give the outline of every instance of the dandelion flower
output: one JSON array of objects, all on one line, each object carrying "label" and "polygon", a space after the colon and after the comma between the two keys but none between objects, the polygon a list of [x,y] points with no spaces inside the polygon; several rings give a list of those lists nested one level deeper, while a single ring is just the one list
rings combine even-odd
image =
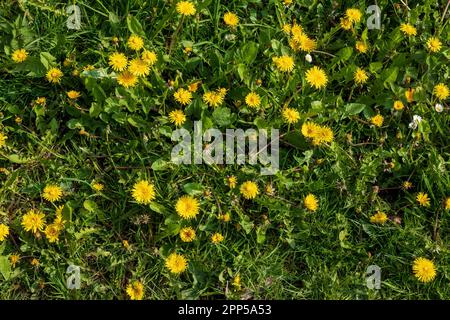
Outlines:
[{"label": "dandelion flower", "polygon": [[70,99],[74,100],[80,97],[81,95],[81,93],[77,91],[73,90],[71,90],[66,93],[69,99]]},{"label": "dandelion flower", "polygon": [[150,72],[150,66],[143,60],[139,58],[134,58],[136,59],[131,60],[129,64],[128,71],[132,73],[134,75],[139,77],[140,76],[147,76]]},{"label": "dandelion flower", "polygon": [[413,184],[409,181],[404,181],[402,185],[402,187],[404,190],[408,190],[412,188],[413,186]]},{"label": "dandelion flower", "polygon": [[182,110],[175,110],[169,113],[169,120],[177,126],[181,126],[186,120],[186,116]]},{"label": "dandelion flower", "polygon": [[260,96],[256,93],[254,92],[250,92],[250,93],[246,95],[245,100],[246,104],[250,107],[254,108],[258,108],[260,106],[261,100]]},{"label": "dandelion flower", "polygon": [[128,64],[128,60],[126,56],[122,53],[114,52],[116,53],[112,53],[109,57],[109,64],[114,71],[124,71],[126,68]]},{"label": "dandelion flower", "polygon": [[405,98],[406,98],[408,103],[410,103],[414,101],[414,95],[415,89],[413,88],[409,88],[409,89],[405,91]]},{"label": "dandelion flower", "polygon": [[384,121],[384,117],[382,115],[378,114],[371,118],[371,120],[372,124],[378,127],[381,127],[382,126]]},{"label": "dandelion flower", "polygon": [[341,28],[345,30],[349,30],[351,29],[353,25],[350,19],[345,18],[341,18],[340,23]]},{"label": "dandelion flower", "polygon": [[117,82],[122,86],[126,88],[133,87],[137,84],[138,79],[137,76],[132,73],[128,71],[124,71],[117,76]]},{"label": "dandelion flower", "polygon": [[242,289],[241,288],[241,279],[239,274],[238,274],[233,278],[232,285],[238,290]]},{"label": "dandelion flower", "polygon": [[355,47],[358,52],[362,53],[366,53],[368,50],[368,46],[362,41],[357,41]]},{"label": "dandelion flower", "polygon": [[416,197],[416,201],[418,202],[420,206],[429,207],[430,205],[430,200],[427,194],[422,192],[419,192]]},{"label": "dandelion flower", "polygon": [[130,36],[127,41],[127,46],[131,49],[135,51],[138,51],[142,49],[144,45],[144,40],[139,36],[134,34]]},{"label": "dandelion flower", "polygon": [[195,92],[197,91],[199,86],[201,82],[200,81],[196,81],[196,82],[189,84],[188,87],[189,92]]},{"label": "dandelion flower", "polygon": [[240,187],[240,192],[246,200],[247,199],[254,199],[259,194],[259,190],[257,185],[255,182],[251,181],[245,181]]},{"label": "dandelion flower", "polygon": [[294,109],[286,107],[286,108],[283,109],[282,114],[283,118],[288,124],[292,124],[297,123],[300,118],[300,115],[298,111]]},{"label": "dandelion flower", "polygon": [[0,132],[0,148],[5,146],[6,145],[6,141],[8,138],[4,133]]},{"label": "dandelion flower", "polygon": [[444,201],[444,207],[446,210],[450,210],[450,197],[447,197]]},{"label": "dandelion flower", "polygon": [[24,49],[16,49],[12,54],[12,59],[15,63],[19,63],[23,62],[27,59],[28,55],[27,51]]},{"label": "dandelion flower", "polygon": [[191,196],[187,195],[181,197],[177,200],[175,208],[177,213],[181,218],[186,219],[191,219],[196,217],[196,216],[199,212],[199,201],[195,198]]},{"label": "dandelion flower", "polygon": [[154,65],[157,61],[157,56],[155,52],[147,50],[144,50],[142,53],[141,57],[144,62],[150,66]]},{"label": "dandelion flower", "polygon": [[282,71],[283,72],[291,72],[294,68],[295,65],[294,60],[293,58],[287,55],[283,55],[285,56],[275,57],[273,57],[272,60],[275,64],[278,70]]},{"label": "dandelion flower", "polygon": [[59,240],[60,229],[57,225],[53,224],[46,226],[45,230],[44,231],[45,235],[50,243],[58,242]]},{"label": "dandelion flower", "polygon": [[224,236],[220,233],[214,233],[211,237],[211,239],[212,243],[217,244],[223,241],[224,240]]},{"label": "dandelion flower", "polygon": [[218,215],[218,219],[226,223],[227,221],[228,223],[231,219],[231,217],[230,213],[226,213],[224,214],[220,214]]},{"label": "dandelion flower", "polygon": [[2,223],[0,223],[0,242],[2,242],[6,239],[9,234],[9,227],[6,225]]},{"label": "dandelion flower", "polygon": [[366,83],[368,79],[368,75],[367,72],[360,68],[357,68],[355,72],[354,73],[354,81],[358,84],[362,84]]},{"label": "dandelion flower", "polygon": [[320,89],[326,86],[328,79],[326,74],[324,70],[316,66],[315,66],[311,68],[306,72],[306,80],[309,84],[317,89]]},{"label": "dandelion flower", "polygon": [[144,295],[144,288],[143,284],[139,281],[134,281],[129,283],[126,289],[126,293],[127,293],[131,300],[142,300]]},{"label": "dandelion flower", "polygon": [[239,17],[235,14],[230,12],[228,12],[224,14],[223,18],[224,22],[226,25],[231,27],[234,28],[238,25],[239,21]]},{"label": "dandelion flower", "polygon": [[443,100],[447,99],[449,96],[450,95],[450,91],[448,87],[443,83],[438,83],[434,88],[433,93],[438,99]]},{"label": "dandelion flower", "polygon": [[219,92],[208,91],[210,92],[206,92],[203,96],[203,99],[205,103],[212,107],[216,107],[222,104],[224,100],[224,94],[218,91]]},{"label": "dandelion flower", "polygon": [[415,36],[417,35],[417,31],[415,27],[410,24],[407,24],[403,23],[402,25],[401,23],[400,29],[405,35],[410,36]]},{"label": "dandelion flower", "polygon": [[15,268],[15,267],[17,263],[20,259],[20,256],[17,254],[14,254],[10,255],[9,259],[12,267]]},{"label": "dandelion flower", "polygon": [[42,231],[45,225],[44,217],[46,216],[41,212],[42,211],[32,209],[32,210],[28,211],[22,218],[22,220],[21,224],[23,227],[25,231],[31,231],[36,234],[38,231]]},{"label": "dandelion flower", "polygon": [[318,204],[319,206],[318,200],[316,196],[310,193],[304,199],[304,206],[310,211],[315,212],[318,208]]},{"label": "dandelion flower", "polygon": [[227,179],[227,183],[230,189],[234,189],[235,188],[237,183],[237,179],[236,176],[229,176]]},{"label": "dandelion flower", "polygon": [[183,242],[192,242],[196,237],[196,233],[194,229],[190,227],[184,227],[186,228],[182,228],[179,233],[180,237]]},{"label": "dandelion flower", "polygon": [[140,180],[134,184],[132,191],[132,196],[136,202],[140,203],[141,204],[148,204],[154,200],[156,196],[156,194],[155,189],[153,184],[146,180]]},{"label": "dandelion flower", "polygon": [[317,130],[318,132],[319,127],[318,125],[312,122],[304,122],[302,126],[301,131],[304,136],[309,138],[313,138],[316,134]]},{"label": "dandelion flower", "polygon": [[60,82],[63,75],[63,73],[60,69],[56,68],[51,68],[46,74],[46,76],[47,80],[51,83],[58,83]]},{"label": "dandelion flower", "polygon": [[40,263],[40,261],[38,259],[34,258],[31,260],[31,265],[35,267],[39,267]]},{"label": "dandelion flower", "polygon": [[196,9],[193,3],[189,1],[181,1],[177,3],[176,8],[177,12],[182,15],[187,16],[191,16],[195,14],[196,13]]},{"label": "dandelion flower", "polygon": [[436,37],[430,37],[427,41],[426,45],[427,45],[428,50],[432,52],[437,52],[441,50],[442,44],[440,40]]},{"label": "dandelion flower", "polygon": [[431,281],[435,278],[437,273],[436,270],[434,263],[430,260],[426,258],[420,257],[414,260],[412,269],[413,269],[414,276],[420,281],[426,283]]},{"label": "dandelion flower", "polygon": [[402,110],[404,107],[404,105],[402,101],[398,100],[394,102],[393,107],[396,110]]},{"label": "dandelion flower", "polygon": [[165,261],[165,265],[169,270],[171,272],[175,274],[178,274],[184,272],[187,268],[187,261],[185,257],[183,255],[175,253],[172,253],[167,257]]},{"label": "dandelion flower", "polygon": [[362,15],[361,11],[358,9],[354,8],[350,8],[346,10],[346,14],[345,15],[347,19],[354,23],[356,23],[360,22]]},{"label": "dandelion flower", "polygon": [[42,193],[43,198],[51,202],[54,202],[60,200],[62,196],[63,192],[62,188],[56,185],[52,184],[48,185],[46,185],[43,191],[43,195]]},{"label": "dandelion flower", "polygon": [[288,24],[284,24],[282,27],[283,32],[289,35],[291,32],[291,26]]},{"label": "dandelion flower", "polygon": [[314,131],[313,142],[316,146],[317,145],[324,142],[332,142],[334,138],[334,135],[332,129],[327,126],[318,126],[316,129],[315,133]]},{"label": "dandelion flower", "polygon": [[104,189],[104,185],[101,183],[97,182],[93,182],[91,185],[91,186],[96,192],[100,192]]},{"label": "dandelion flower", "polygon": [[370,217],[370,222],[373,223],[380,224],[384,224],[388,219],[387,215],[383,212],[379,211],[378,212]]},{"label": "dandelion flower", "polygon": [[179,88],[174,94],[174,96],[175,100],[183,105],[187,105],[188,104],[192,101],[192,96],[191,92],[182,88]]}]

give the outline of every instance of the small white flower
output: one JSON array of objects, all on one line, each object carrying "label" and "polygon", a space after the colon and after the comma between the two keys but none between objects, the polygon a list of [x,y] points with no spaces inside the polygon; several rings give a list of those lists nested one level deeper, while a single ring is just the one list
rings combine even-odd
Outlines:
[{"label": "small white flower", "polygon": [[422,120],[421,116],[415,115],[414,114],[413,119],[411,123],[409,123],[409,128],[413,129],[413,130],[417,129],[417,128],[419,124]]},{"label": "small white flower", "polygon": [[439,103],[438,102],[435,106],[435,111],[439,113],[443,111],[443,105]]},{"label": "small white flower", "polygon": [[232,34],[226,34],[225,36],[225,40],[226,40],[231,42],[236,40],[236,35]]},{"label": "small white flower", "polygon": [[310,54],[306,54],[305,56],[305,60],[309,63],[312,63],[312,56]]}]

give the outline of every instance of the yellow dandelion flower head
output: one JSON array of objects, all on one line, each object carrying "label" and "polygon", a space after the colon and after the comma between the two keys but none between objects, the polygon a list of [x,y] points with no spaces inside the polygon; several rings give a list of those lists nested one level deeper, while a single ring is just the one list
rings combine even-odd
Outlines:
[{"label": "yellow dandelion flower head", "polygon": [[285,121],[290,124],[293,124],[298,122],[300,118],[300,113],[296,110],[292,108],[285,107],[282,111],[282,116]]},{"label": "yellow dandelion flower head", "polygon": [[446,210],[450,210],[450,197],[447,197],[444,201],[444,207]]},{"label": "yellow dandelion flower head", "polygon": [[250,92],[250,93],[246,95],[245,100],[246,104],[250,107],[253,108],[257,108],[259,107],[261,103],[261,99],[259,95],[255,92]]},{"label": "yellow dandelion flower head", "polygon": [[433,90],[433,93],[438,99],[443,100],[447,99],[449,97],[450,93],[449,88],[444,83],[440,83],[436,85]]},{"label": "yellow dandelion flower head", "polygon": [[342,29],[347,30],[351,30],[353,25],[352,21],[350,19],[346,18],[341,18],[340,21],[340,25]]},{"label": "yellow dandelion flower head", "polygon": [[426,45],[427,45],[428,50],[431,52],[439,52],[442,47],[442,42],[438,39],[440,38],[434,37],[430,37],[427,41]]},{"label": "yellow dandelion flower head", "polygon": [[218,91],[217,92],[211,91],[204,93],[203,97],[203,101],[207,104],[212,107],[216,107],[221,105],[223,103],[224,99],[224,94]]},{"label": "yellow dandelion flower head", "polygon": [[202,83],[199,81],[195,81],[197,82],[194,82],[188,85],[188,88],[189,92],[195,92],[197,91],[199,86]]},{"label": "yellow dandelion flower head", "polygon": [[181,229],[179,233],[180,237],[183,242],[192,242],[196,237],[196,233],[194,229],[190,227],[185,227]]},{"label": "yellow dandelion flower head", "polygon": [[60,82],[63,75],[63,73],[60,69],[56,68],[51,68],[46,74],[46,76],[47,80],[51,83],[58,83]]},{"label": "yellow dandelion flower head", "polygon": [[73,90],[71,90],[66,93],[69,99],[70,99],[74,100],[80,97],[81,95],[81,93],[77,91]]},{"label": "yellow dandelion flower head", "polygon": [[122,86],[126,88],[133,87],[137,84],[138,80],[137,76],[132,73],[128,71],[124,71],[117,76],[117,82]]},{"label": "yellow dandelion flower head", "polygon": [[123,71],[126,69],[128,64],[128,60],[126,56],[123,53],[115,52],[109,56],[109,64],[114,71]]},{"label": "yellow dandelion flower head", "polygon": [[394,102],[393,107],[396,110],[400,110],[404,109],[404,105],[402,101],[398,100]]},{"label": "yellow dandelion flower head", "polygon": [[231,214],[227,212],[228,213],[223,214],[219,214],[218,217],[218,219],[223,221],[224,222],[229,222],[231,219]]},{"label": "yellow dandelion flower head", "polygon": [[291,28],[290,24],[284,24],[282,27],[283,32],[287,34],[290,34],[291,32]]},{"label": "yellow dandelion flower head", "polygon": [[185,123],[186,119],[186,116],[182,110],[175,110],[169,113],[169,118],[170,122],[174,123],[176,126],[180,126]]},{"label": "yellow dandelion flower head", "polygon": [[361,11],[358,9],[354,8],[350,8],[346,10],[345,17],[353,23],[357,23],[360,22],[362,15]]},{"label": "yellow dandelion flower head", "polygon": [[383,212],[379,211],[378,212],[371,216],[370,218],[370,222],[373,223],[380,224],[384,224],[388,219],[387,215]]},{"label": "yellow dandelion flower head", "polygon": [[224,236],[220,233],[216,232],[218,233],[214,233],[211,237],[211,239],[212,243],[217,244],[223,241],[224,240]]},{"label": "yellow dandelion flower head", "polygon": [[251,181],[247,181],[243,183],[242,183],[240,187],[240,192],[246,200],[247,199],[254,199],[259,193],[258,185],[255,182]]},{"label": "yellow dandelion flower head", "polygon": [[406,23],[402,23],[400,27],[400,29],[405,35],[409,36],[413,36],[417,35],[417,31],[415,27],[410,24]]},{"label": "yellow dandelion flower head", "polygon": [[92,188],[97,192],[102,192],[100,191],[104,190],[104,185],[102,183],[96,182],[94,181],[91,185]]},{"label": "yellow dandelion flower head", "polygon": [[140,180],[133,185],[132,194],[133,199],[138,203],[143,204],[149,204],[155,199],[156,195],[155,189],[153,184],[146,180]]},{"label": "yellow dandelion flower head", "polygon": [[150,66],[154,65],[157,61],[157,56],[155,52],[154,51],[144,50],[141,56],[142,60]]},{"label": "yellow dandelion flower head", "polygon": [[175,208],[177,213],[181,218],[186,219],[191,219],[196,217],[199,212],[199,201],[195,198],[191,196],[187,195],[181,197],[177,200]]},{"label": "yellow dandelion flower head", "polygon": [[366,43],[362,41],[357,41],[355,47],[358,52],[362,53],[366,53],[368,51],[368,47]]},{"label": "yellow dandelion flower head", "polygon": [[309,84],[317,89],[320,89],[326,86],[328,79],[326,74],[324,70],[316,66],[315,66],[311,68],[306,72],[306,80]]},{"label": "yellow dandelion flower head", "polygon": [[358,67],[354,73],[354,81],[358,84],[362,84],[366,83],[369,77],[366,71]]},{"label": "yellow dandelion flower head", "polygon": [[416,197],[416,201],[418,202],[420,206],[429,207],[430,205],[430,199],[427,193],[419,192]]},{"label": "yellow dandelion flower head", "polygon": [[2,223],[0,223],[0,242],[2,242],[6,239],[9,234],[9,227],[6,225]]},{"label": "yellow dandelion flower head", "polygon": [[45,219],[44,221],[45,216],[42,212],[38,210],[32,209],[25,214],[23,215],[21,223],[25,231],[31,231],[36,234],[38,231],[42,231],[45,225]]},{"label": "yellow dandelion flower head", "polygon": [[327,126],[318,126],[315,131],[313,137],[313,144],[317,145],[326,142],[332,142],[334,139],[334,134],[332,130],[332,129]]},{"label": "yellow dandelion flower head", "polygon": [[284,56],[277,57],[273,57],[272,60],[277,68],[279,70],[283,72],[291,72],[294,68],[295,65],[294,60],[293,58],[287,55],[282,55]]},{"label": "yellow dandelion flower head", "polygon": [[185,257],[183,255],[175,253],[172,253],[167,257],[165,261],[165,265],[169,270],[171,272],[175,274],[178,274],[184,272],[187,268],[187,261]]},{"label": "yellow dandelion flower head", "polygon": [[239,274],[237,274],[233,279],[232,284],[235,288],[239,290],[241,287],[241,278]]},{"label": "yellow dandelion flower head", "polygon": [[51,202],[54,202],[59,200],[62,198],[63,192],[62,188],[60,186],[52,184],[51,184],[44,186],[43,195],[42,193],[43,198]]},{"label": "yellow dandelion flower head", "polygon": [[185,105],[189,104],[192,100],[192,96],[191,92],[185,89],[181,88],[179,88],[174,94],[174,96],[175,100],[183,105]]},{"label": "yellow dandelion flower head", "polygon": [[223,17],[224,23],[229,26],[231,27],[235,27],[237,26],[239,22],[239,18],[235,13],[227,12],[226,12]]},{"label": "yellow dandelion flower head", "polygon": [[147,76],[150,72],[150,66],[144,60],[139,58],[134,58],[136,59],[131,60],[128,67],[128,71],[132,73],[134,75],[139,77],[140,76]]},{"label": "yellow dandelion flower head", "polygon": [[61,230],[58,225],[52,224],[51,224],[47,226],[46,227],[44,231],[46,237],[50,243],[54,243],[59,241],[59,237],[60,231]]},{"label": "yellow dandelion flower head", "polygon": [[375,115],[375,116],[371,118],[371,123],[376,126],[379,127],[381,127],[382,126],[384,121],[384,117],[380,114],[379,114]]},{"label": "yellow dandelion flower head", "polygon": [[40,262],[37,258],[33,258],[31,261],[31,265],[37,267],[39,267],[40,263]]},{"label": "yellow dandelion flower head", "polygon": [[0,147],[4,147],[6,145],[6,141],[8,138],[8,136],[1,132],[0,133]]},{"label": "yellow dandelion flower head", "polygon": [[44,106],[46,103],[46,98],[44,97],[39,97],[34,101],[35,103],[36,104]]},{"label": "yellow dandelion flower head", "polygon": [[17,263],[20,259],[20,255],[16,254],[11,254],[13,255],[10,255],[9,259],[11,264],[14,269]]},{"label": "yellow dandelion flower head", "polygon": [[413,88],[409,88],[409,89],[405,91],[405,98],[406,98],[408,103],[410,103],[414,101],[414,95],[415,89]]},{"label": "yellow dandelion flower head", "polygon": [[320,128],[321,127],[312,122],[304,122],[301,129],[302,135],[308,138],[312,138],[316,136],[316,134]]},{"label": "yellow dandelion flower head", "polygon": [[432,281],[436,277],[437,271],[436,273],[436,268],[433,262],[427,258],[419,257],[414,260],[412,268],[413,270],[414,276],[420,281],[425,283],[428,282]]},{"label": "yellow dandelion flower head", "polygon": [[318,208],[319,204],[318,200],[316,196],[310,193],[304,198],[304,206],[310,211],[315,212]]},{"label": "yellow dandelion flower head", "polygon": [[408,190],[412,188],[413,186],[413,184],[409,181],[404,181],[402,185],[402,186],[404,190]]},{"label": "yellow dandelion flower head", "polygon": [[142,300],[144,296],[144,285],[139,281],[134,281],[129,283],[126,289],[126,293],[127,293],[131,300]]},{"label": "yellow dandelion flower head", "polygon": [[24,49],[16,49],[12,54],[12,59],[15,63],[19,63],[23,62],[27,59],[28,55],[27,51]]},{"label": "yellow dandelion flower head", "polygon": [[303,33],[303,28],[299,25],[295,23],[292,25],[291,32],[294,38],[295,37],[300,37]]},{"label": "yellow dandelion flower head", "polygon": [[191,16],[195,14],[196,13],[196,9],[194,4],[192,2],[188,1],[181,1],[177,3],[176,8],[177,12],[182,15],[187,16]]},{"label": "yellow dandelion flower head", "polygon": [[133,35],[130,36],[127,41],[127,46],[131,49],[135,51],[138,51],[142,49],[144,45],[144,41],[142,37],[133,34]]},{"label": "yellow dandelion flower head", "polygon": [[227,180],[227,186],[228,184],[229,188],[234,189],[236,187],[237,183],[237,177],[233,175],[228,177],[227,176],[226,182]]}]

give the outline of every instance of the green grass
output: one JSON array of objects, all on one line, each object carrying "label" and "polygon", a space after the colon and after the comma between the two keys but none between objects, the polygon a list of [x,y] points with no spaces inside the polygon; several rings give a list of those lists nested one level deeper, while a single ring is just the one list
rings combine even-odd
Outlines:
[{"label": "green grass", "polygon": [[[10,234],[0,245],[0,299],[128,299],[125,289],[131,279],[144,282],[145,299],[450,299],[449,210],[444,209],[443,200],[450,195],[449,99],[442,101],[444,112],[435,113],[433,88],[438,82],[449,84],[450,33],[447,15],[443,17],[446,1],[407,1],[410,9],[386,0],[377,1],[382,10],[382,30],[365,30],[366,14],[354,33],[338,28],[346,9],[352,7],[365,11],[363,0],[348,4],[301,0],[286,9],[281,1],[196,1],[197,16],[184,18],[169,56],[169,47],[180,20],[175,10],[175,1],[122,1],[90,0],[72,1],[81,8],[82,28],[77,31],[66,29],[65,2],[52,1],[5,1],[0,4],[0,131],[8,135],[7,146],[0,148],[0,166],[8,170],[0,173],[0,222],[10,226]],[[175,165],[170,163],[172,125],[168,121],[168,112],[182,107],[174,101],[169,79],[177,89],[200,79],[202,83],[187,111],[188,119],[185,127],[191,130],[193,120],[202,120],[204,125],[219,126],[213,109],[202,102],[202,93],[221,87],[229,88],[224,105],[232,114],[228,128],[279,128],[283,137],[280,144],[280,172],[272,176],[260,176],[260,166],[239,166]],[[144,35],[146,47],[158,53],[158,61],[149,76],[133,89],[122,89],[110,75],[108,55],[117,50],[133,55],[124,45],[132,32]],[[304,60],[305,53],[292,51],[281,26],[298,20],[307,34],[318,41],[318,51],[312,53],[314,65],[323,67],[330,79],[326,89],[316,91],[306,83],[304,73],[311,65]],[[22,229],[21,218],[30,208],[40,208],[51,222],[57,205],[64,205],[65,228],[55,245]],[[300,134],[301,124],[308,119],[332,127],[335,138],[331,144],[315,147]],[[193,188],[193,192],[201,203],[201,214],[191,222],[182,221],[173,209],[178,198]],[[132,186],[140,177],[152,180],[157,191],[156,205],[138,205],[131,197]],[[413,260],[419,256],[434,260],[438,276],[430,283],[420,283],[412,273]],[[177,277],[164,267],[164,258],[174,250],[187,256],[189,269]],[[47,52],[56,59],[49,64],[61,67],[65,75],[59,85],[49,84],[45,78],[46,69],[39,54]],[[296,68],[290,75],[274,70],[272,57],[286,53],[295,58]],[[382,282],[380,291],[366,288],[366,267],[375,264],[382,268]],[[55,205],[41,198],[44,186],[54,182],[65,189],[64,198]],[[81,267],[81,290],[67,290],[65,272],[70,263]],[[258,183],[260,195],[251,202],[239,195],[239,185],[248,179]],[[73,69],[81,70],[87,64],[106,71],[108,76],[100,79],[70,76]],[[282,121],[281,110],[286,102],[301,113],[300,122],[289,126]],[[244,107],[245,94],[254,90],[262,96],[262,106],[256,110]],[[182,243],[177,231],[188,224],[198,231],[194,243]],[[364,86],[355,86],[352,73],[357,65],[372,73]],[[224,25],[222,16],[229,10],[240,16],[240,24],[234,32]],[[310,192],[319,198],[319,209],[312,214],[303,207],[303,198]],[[29,51],[29,63],[22,65],[12,62],[11,53],[20,47]],[[434,34],[444,43],[440,52],[431,54],[426,50],[426,40]],[[417,26],[418,36],[407,38],[398,29],[404,21]],[[389,221],[383,225],[370,224],[370,217],[378,210],[388,213]],[[354,48],[355,41],[365,36],[370,46],[368,54],[358,54]],[[432,201],[430,207],[419,207],[415,199],[417,192],[426,192]],[[379,112],[385,117],[382,128],[371,127],[369,118]],[[415,113],[425,119],[416,131],[407,127]],[[76,106],[65,95],[70,89],[83,92]],[[404,92],[409,87],[416,88],[415,103],[406,103]],[[48,101],[44,111],[32,106],[34,100],[43,95]],[[220,245],[211,244],[210,235],[220,231],[226,238]],[[225,181],[230,174],[238,178],[238,188],[230,190]],[[407,107],[399,112],[393,112],[392,101],[402,99]],[[95,193],[90,185],[95,179],[106,186],[102,193]],[[241,276],[242,286],[239,291],[230,284],[237,273]],[[216,214],[231,212],[230,223],[219,222]],[[22,257],[14,269],[8,258],[16,252]],[[350,103],[362,104],[361,112],[353,112]],[[402,182],[412,181],[413,189],[402,190]],[[274,195],[263,192],[267,183],[274,187]],[[75,66],[62,66],[66,57],[75,61]],[[194,51],[188,56],[182,50],[189,45]],[[120,41],[117,49],[111,42],[116,35]],[[33,258],[39,259],[40,267],[30,265]],[[132,249],[125,249],[122,240],[128,240]],[[79,134],[83,128],[90,136]]]}]

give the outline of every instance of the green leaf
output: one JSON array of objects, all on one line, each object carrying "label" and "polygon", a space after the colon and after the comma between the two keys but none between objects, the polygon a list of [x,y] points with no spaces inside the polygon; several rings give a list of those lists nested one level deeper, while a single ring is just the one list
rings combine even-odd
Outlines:
[{"label": "green leaf", "polygon": [[250,64],[253,63],[257,56],[258,52],[258,44],[254,42],[248,42],[242,47],[241,51],[243,60],[246,64]]},{"label": "green leaf", "polygon": [[161,159],[159,159],[154,162],[153,163],[151,167],[153,171],[159,171],[167,169],[170,165],[170,163],[165,160]]},{"label": "green leaf", "polygon": [[398,67],[394,67],[392,68],[391,68],[384,70],[381,76],[385,83],[392,83],[396,81],[398,75],[398,71],[399,71]]},{"label": "green leaf", "polygon": [[7,281],[10,278],[11,274],[11,267],[10,262],[7,256],[0,256],[0,272]]},{"label": "green leaf", "polygon": [[90,212],[92,212],[96,211],[98,207],[97,208],[97,204],[94,201],[90,200],[85,200],[83,204],[83,207]]},{"label": "green leaf", "polygon": [[363,111],[366,106],[365,104],[357,103],[352,103],[345,105],[345,114],[348,115],[354,115],[358,114]]},{"label": "green leaf", "polygon": [[226,107],[217,107],[213,112],[212,116],[217,125],[222,126],[227,126],[231,124],[233,120],[232,118],[232,114],[230,109]]},{"label": "green leaf", "polygon": [[142,26],[138,20],[133,16],[132,15],[128,15],[127,18],[127,25],[130,32],[137,35],[142,36],[144,36],[144,32]]},{"label": "green leaf", "polygon": [[183,189],[187,194],[191,195],[202,194],[203,192],[203,187],[201,184],[197,183],[188,183],[183,186]]},{"label": "green leaf", "polygon": [[7,157],[11,162],[21,164],[29,162],[27,161],[29,160],[25,158],[21,158],[19,155],[15,154],[10,154],[12,155],[7,155]]},{"label": "green leaf", "polygon": [[56,59],[54,56],[47,52],[41,52],[40,55],[40,60],[42,64],[47,70],[55,66],[56,64]]},{"label": "green leaf", "polygon": [[353,52],[353,48],[351,47],[344,47],[346,48],[342,48],[337,54],[337,55],[340,59],[341,62],[343,62],[351,58]]}]

